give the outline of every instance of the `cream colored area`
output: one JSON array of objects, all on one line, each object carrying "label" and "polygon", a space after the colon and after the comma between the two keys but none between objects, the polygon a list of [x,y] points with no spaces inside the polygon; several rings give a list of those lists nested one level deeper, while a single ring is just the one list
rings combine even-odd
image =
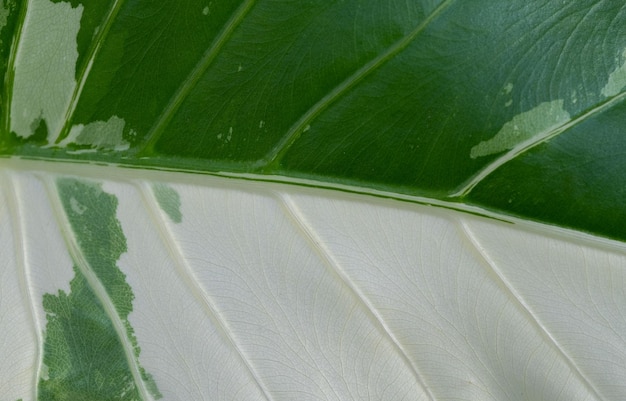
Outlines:
[{"label": "cream colored area", "polygon": [[0,244],[0,312],[0,398],[10,400],[34,401],[36,396],[34,389],[39,356],[38,351],[39,346],[36,334],[36,327],[32,310],[32,301],[29,297],[29,284],[27,280],[22,243],[23,232],[20,223],[20,216],[15,215],[20,212],[10,206],[15,206],[15,198],[9,174],[0,174]]},{"label": "cream colored area", "polygon": [[73,126],[69,134],[58,146],[66,147],[70,144],[90,146],[92,151],[99,150],[110,150],[121,151],[129,149],[130,145],[123,137],[125,125],[125,121],[117,116],[113,116],[107,121],[96,121],[86,125],[80,124]]},{"label": "cream colored area", "polygon": [[626,50],[623,51],[621,59],[619,61],[620,65],[610,74],[607,82],[605,86],[601,92],[603,96],[607,97],[611,97],[616,95],[620,93],[626,86]]},{"label": "cream colored area", "polygon": [[530,110],[517,115],[510,121],[506,123],[494,137],[486,141],[482,141],[471,149],[470,156],[472,158],[487,156],[503,152],[514,148],[518,145],[533,138],[541,138],[552,131],[570,120],[570,115],[563,107],[563,100],[554,100],[554,101],[542,103]]},{"label": "cream colored area", "polygon": [[[76,39],[79,31],[83,5],[74,8],[67,2],[52,3],[48,0],[30,0],[15,60],[15,73],[11,103],[11,128],[20,138],[27,138],[34,134],[40,123],[45,122],[48,130],[48,144],[55,142],[65,122],[65,116],[76,84],[75,71],[78,55]],[[48,27],[44,30],[39,29],[43,26]]]},{"label": "cream colored area", "polygon": [[[77,175],[103,183],[103,190],[118,198],[117,215],[129,248],[118,261],[135,296],[129,319],[141,348],[140,363],[151,374],[165,399],[224,400],[430,400],[626,400],[626,351],[626,245],[531,223],[508,224],[439,208],[317,189],[216,177],[65,164],[0,160],[10,185],[0,186],[1,197],[13,196],[20,211],[0,203],[0,235],[6,245],[0,260],[19,266],[13,249],[22,242],[31,277],[24,288],[32,294],[26,298],[0,293],[0,300],[9,299],[9,309],[33,310],[41,328],[41,291],[55,292],[72,274],[54,266],[69,266],[67,251],[58,227],[59,222],[38,177],[48,182],[58,175]],[[159,206],[152,189],[155,183],[169,185],[180,195],[182,223],[174,223]],[[6,283],[19,282],[20,267],[2,269]],[[18,218],[25,230],[16,230],[12,222]],[[36,363],[26,370],[36,375]]]}]

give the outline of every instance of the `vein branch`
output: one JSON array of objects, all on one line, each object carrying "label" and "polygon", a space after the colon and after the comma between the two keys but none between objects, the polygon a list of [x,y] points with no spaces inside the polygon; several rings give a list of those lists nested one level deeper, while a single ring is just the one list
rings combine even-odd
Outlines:
[{"label": "vein branch", "polygon": [[465,219],[461,219],[458,223],[460,233],[467,238],[477,252],[484,261],[484,265],[495,275],[523,312],[527,319],[549,343],[565,363],[597,400],[604,400],[604,399],[590,381],[578,367],[567,353],[559,344],[549,331],[534,315],[530,307],[523,298],[516,290],[496,264],[486,252]]},{"label": "vein branch", "polygon": [[192,294],[204,307],[204,311],[209,318],[213,323],[226,341],[232,346],[240,360],[249,373],[257,388],[267,401],[273,400],[257,373],[240,350],[226,323],[221,319],[218,311],[213,302],[200,285],[191,268],[185,261],[185,257],[162,216],[157,212],[160,208],[153,192],[147,183],[143,182],[138,184],[139,191],[146,208],[147,213],[157,228],[162,241],[166,244],[169,253],[178,271],[184,279]]},{"label": "vein branch", "polygon": [[431,401],[436,399],[423,379],[417,368],[411,360],[399,341],[394,335],[377,311],[364,294],[357,288],[354,285],[329,252],[323,248],[320,244],[324,243],[308,226],[298,209],[293,200],[287,195],[279,193],[275,195],[290,219],[298,230],[302,232],[303,236],[324,262],[331,272],[337,275],[351,291],[358,303],[362,305],[365,312],[371,315],[374,321],[378,323],[384,335],[389,339],[391,344],[412,374],[418,384]]},{"label": "vein branch", "polygon": [[88,50],[87,60],[81,67],[77,82],[74,88],[71,100],[66,111],[65,118],[65,122],[60,133],[55,142],[57,144],[67,137],[69,133],[73,116],[96,57],[99,53],[112,25],[116,18],[125,0],[115,0],[106,17],[102,26],[98,31],[95,38],[92,42],[92,46]]},{"label": "vein branch", "polygon": [[289,129],[285,135],[272,150],[262,159],[256,162],[256,166],[268,170],[272,170],[276,169],[282,158],[294,143],[295,143],[311,122],[330,106],[359,83],[403,50],[428,27],[430,23],[443,13],[455,0],[444,0],[441,4],[434,9],[416,28],[407,35],[395,43],[385,51],[364,65],[342,82],[316,103],[297,120]]},{"label": "vein branch", "polygon": [[19,22],[17,25],[17,30],[13,38],[7,64],[6,75],[4,78],[4,89],[0,100],[2,108],[0,116],[1,120],[0,124],[3,124],[4,135],[8,135],[11,130],[10,120],[11,108],[12,94],[15,76],[15,63],[19,49],[19,46],[25,19],[30,2],[30,0],[23,3],[22,9],[20,11]]},{"label": "vein branch", "polygon": [[206,52],[175,93],[159,117],[146,136],[144,143],[138,150],[138,155],[150,155],[154,150],[154,146],[159,139],[179,108],[217,56],[225,44],[230,38],[236,28],[238,27],[255,4],[256,0],[245,0],[226,24]]},{"label": "vein branch", "polygon": [[124,322],[120,317],[115,306],[106,289],[91,266],[83,252],[71,228],[71,224],[67,216],[53,178],[41,176],[46,189],[52,209],[56,218],[61,233],[67,245],[68,250],[76,266],[86,280],[93,292],[100,302],[107,316],[111,321],[117,336],[120,340],[129,368],[138,391],[142,400],[147,401],[152,401],[153,399],[142,378],[141,372],[132,342],[128,337],[128,333]]},{"label": "vein branch", "polygon": [[625,91],[599,104],[571,120],[547,132],[529,139],[519,144],[496,159],[481,170],[448,197],[452,198],[461,198],[466,196],[479,184],[488,176],[508,162],[517,158],[532,149],[584,122],[596,115],[600,114],[620,103],[626,98],[626,91]]}]

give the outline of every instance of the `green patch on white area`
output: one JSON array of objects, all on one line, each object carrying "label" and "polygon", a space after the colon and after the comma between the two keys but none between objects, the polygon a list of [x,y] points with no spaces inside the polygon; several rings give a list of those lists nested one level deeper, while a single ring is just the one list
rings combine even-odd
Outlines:
[{"label": "green patch on white area", "polygon": [[562,125],[570,120],[570,114],[563,107],[564,102],[562,99],[542,103],[536,107],[528,111],[521,113],[505,124],[494,137],[486,141],[482,141],[471,149],[470,154],[470,158],[475,158],[495,154],[512,149],[518,145],[533,138],[542,138],[548,133]]},{"label": "green patch on white area", "polygon": [[46,373],[39,376],[39,400],[137,400],[145,398],[143,393],[148,392],[155,398],[161,398],[152,377],[138,364],[139,350],[133,329],[128,321],[128,315],[132,312],[134,295],[117,263],[121,255],[126,252],[126,240],[116,216],[117,198],[103,191],[98,184],[75,179],[60,179],[57,183],[58,192],[70,228],[75,238],[78,254],[74,256],[74,277],[70,283],[70,291],[44,295],[43,304],[47,319],[43,349],[43,363],[47,368]]},{"label": "green patch on white area", "polygon": [[83,146],[88,146],[94,150],[110,150],[121,151],[129,149],[130,143],[125,140],[123,136],[125,124],[124,120],[116,116],[112,116],[108,121],[96,121],[85,125],[81,124],[75,125],[71,128],[69,135],[58,146],[65,146],[72,144]]},{"label": "green patch on white area", "polygon": [[152,187],[156,200],[161,208],[169,217],[174,223],[182,223],[181,203],[180,196],[177,191],[167,184],[159,183],[154,183]]},{"label": "green patch on white area", "polygon": [[28,5],[28,11],[25,17],[22,34],[15,62],[15,71],[11,109],[11,129],[18,137],[27,138],[35,133],[33,122],[43,118],[48,129],[48,143],[54,143],[64,124],[66,111],[71,101],[76,84],[75,77],[76,62],[78,57],[77,40],[83,8],[81,4],[74,8],[66,2],[54,3],[48,0],[31,0]]},{"label": "green patch on white area", "polygon": [[621,60],[619,61],[620,65],[609,75],[608,81],[602,90],[601,94],[606,97],[611,97],[616,95],[620,93],[626,86],[626,49],[622,54]]}]

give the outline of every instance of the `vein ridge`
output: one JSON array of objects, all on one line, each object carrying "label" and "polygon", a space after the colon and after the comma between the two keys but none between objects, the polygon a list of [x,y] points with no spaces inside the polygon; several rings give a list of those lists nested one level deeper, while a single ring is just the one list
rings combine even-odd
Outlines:
[{"label": "vein ridge", "polygon": [[223,336],[232,346],[236,353],[254,381],[258,389],[264,396],[266,400],[273,401],[273,399],[254,369],[248,362],[246,357],[242,353],[226,324],[221,319],[218,312],[210,298],[198,284],[193,272],[187,263],[185,263],[183,254],[171,235],[163,218],[157,211],[159,208],[157,201],[152,190],[146,182],[134,182],[146,207],[147,213],[157,229],[162,240],[167,246],[168,253],[170,254],[178,270],[184,278],[193,295],[203,306],[204,311],[209,318],[216,326]]},{"label": "vein ridge", "polygon": [[38,384],[43,364],[43,341],[41,333],[43,332],[36,317],[36,312],[34,306],[34,298],[31,291],[32,286],[28,278],[27,270],[29,267],[26,261],[26,256],[27,252],[25,242],[24,223],[20,217],[23,213],[19,205],[17,193],[18,187],[10,176],[10,172],[5,172],[0,177],[0,183],[2,183],[2,188],[7,190],[10,194],[5,195],[7,206],[12,217],[13,228],[14,246],[16,253],[16,261],[21,270],[19,281],[24,290],[23,292],[26,296],[25,300],[28,304],[34,332],[34,336],[37,340],[36,355],[35,354],[36,368],[33,373],[33,380],[32,391],[34,400],[39,399],[38,394],[39,387]]},{"label": "vein ridge", "polygon": [[510,161],[515,159],[521,155],[576,126],[583,123],[588,119],[609,109],[626,99],[626,90],[597,105],[578,116],[544,134],[539,135],[521,143],[501,156],[497,158],[477,173],[468,181],[448,196],[449,198],[463,197],[467,196],[481,181],[503,165]]},{"label": "vein ridge", "polygon": [[465,236],[483,260],[486,267],[495,274],[497,278],[522,310],[528,321],[532,324],[557,352],[560,357],[564,360],[566,364],[596,399],[601,401],[605,401],[593,384],[584,374],[566,352],[561,348],[556,340],[547,329],[539,320],[535,318],[530,308],[521,295],[515,289],[502,272],[498,268],[496,264],[485,251],[469,225],[466,219],[459,218],[456,223],[459,228],[461,235]]},{"label": "vein ridge", "polygon": [[387,326],[382,318],[360,290],[354,286],[345,273],[334,259],[331,253],[320,246],[321,242],[320,238],[308,227],[305,220],[299,211],[292,198],[287,194],[279,192],[274,192],[273,197],[278,201],[288,218],[309,244],[316,252],[330,271],[335,274],[350,290],[358,302],[379,326],[390,341],[393,347],[411,372],[416,381],[427,396],[430,401],[435,401],[436,399],[424,381],[418,369],[411,361],[408,355],[400,343]]},{"label": "vein ridge", "polygon": [[54,214],[56,218],[59,229],[67,245],[68,250],[75,264],[100,302],[107,316],[111,321],[122,346],[134,382],[143,401],[152,401],[154,400],[141,376],[141,370],[135,352],[135,348],[129,339],[127,330],[125,324],[121,319],[112,300],[97,275],[92,269],[83,252],[74,234],[58,193],[55,186],[54,178],[41,175],[40,178],[44,185]]},{"label": "vein ridge", "polygon": [[455,0],[444,0],[412,31],[376,57],[368,62],[343,81],[304,113],[301,118],[294,123],[283,137],[271,151],[266,156],[255,163],[256,167],[270,169],[277,167],[277,164],[305,130],[309,123],[317,117],[331,105],[360,82],[403,50],[421,33],[428,27],[430,23],[442,14]]},{"label": "vein ridge", "polygon": [[0,115],[4,125],[4,135],[10,133],[11,126],[10,121],[13,87],[15,75],[15,62],[19,47],[25,19],[29,5],[31,1],[27,0],[23,5],[19,18],[20,21],[17,28],[9,55],[6,71],[5,84],[2,91],[4,102],[1,106],[2,108]]},{"label": "vein ridge", "polygon": [[163,133],[168,124],[185,99],[200,79],[202,75],[209,67],[213,62],[224,45],[230,38],[235,29],[241,24],[245,17],[255,4],[257,0],[245,0],[228,21],[199,61],[190,73],[181,84],[146,136],[144,143],[137,151],[140,155],[152,152],[155,145]]},{"label": "vein ridge", "polygon": [[79,100],[84,88],[84,86],[89,76],[93,63],[99,52],[104,41],[107,36],[114,21],[125,0],[115,0],[106,17],[101,29],[99,29],[94,40],[92,41],[93,45],[89,47],[87,60],[80,72],[73,92],[71,100],[66,111],[65,122],[55,142],[57,144],[61,141],[66,138],[69,133],[72,118],[76,109]]}]

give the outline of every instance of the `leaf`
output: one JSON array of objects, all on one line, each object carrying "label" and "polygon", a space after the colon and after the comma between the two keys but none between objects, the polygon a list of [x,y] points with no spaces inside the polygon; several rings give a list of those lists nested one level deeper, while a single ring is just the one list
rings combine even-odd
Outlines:
[{"label": "leaf", "polygon": [[[0,145],[1,163],[0,210],[1,270],[0,313],[3,332],[0,389],[6,399],[347,399],[624,400],[624,269],[623,132],[626,42],[624,6],[617,2],[536,0],[511,2],[434,0],[372,2],[362,0],[293,2],[270,0],[152,2],[144,0],[81,1],[77,0],[3,0],[0,4]],[[351,192],[405,200],[412,204],[355,195]],[[261,181],[276,181],[315,187],[307,189]],[[136,169],[121,169],[87,164],[114,164]]]},{"label": "leaf", "polygon": [[[1,291],[0,309],[24,335],[4,335],[4,393],[15,399],[158,399],[285,399],[347,399],[616,400],[624,398],[625,328],[625,256],[623,244],[590,241],[533,224],[509,224],[445,210],[308,189],[224,179],[85,166],[78,177],[72,165],[12,161],[3,163],[2,242],[15,245],[3,248],[4,286],[25,291]],[[67,325],[69,332],[57,334],[55,326],[69,311],[81,320]],[[180,207],[157,201],[162,192],[176,194]],[[87,293],[92,301],[52,305]],[[96,336],[100,326],[107,328],[114,343]],[[126,383],[117,379],[116,366],[123,366]],[[181,221],[171,218],[175,208]],[[20,364],[22,375],[12,374]],[[30,386],[39,380],[36,394]],[[96,326],[87,329],[85,318]]]}]

